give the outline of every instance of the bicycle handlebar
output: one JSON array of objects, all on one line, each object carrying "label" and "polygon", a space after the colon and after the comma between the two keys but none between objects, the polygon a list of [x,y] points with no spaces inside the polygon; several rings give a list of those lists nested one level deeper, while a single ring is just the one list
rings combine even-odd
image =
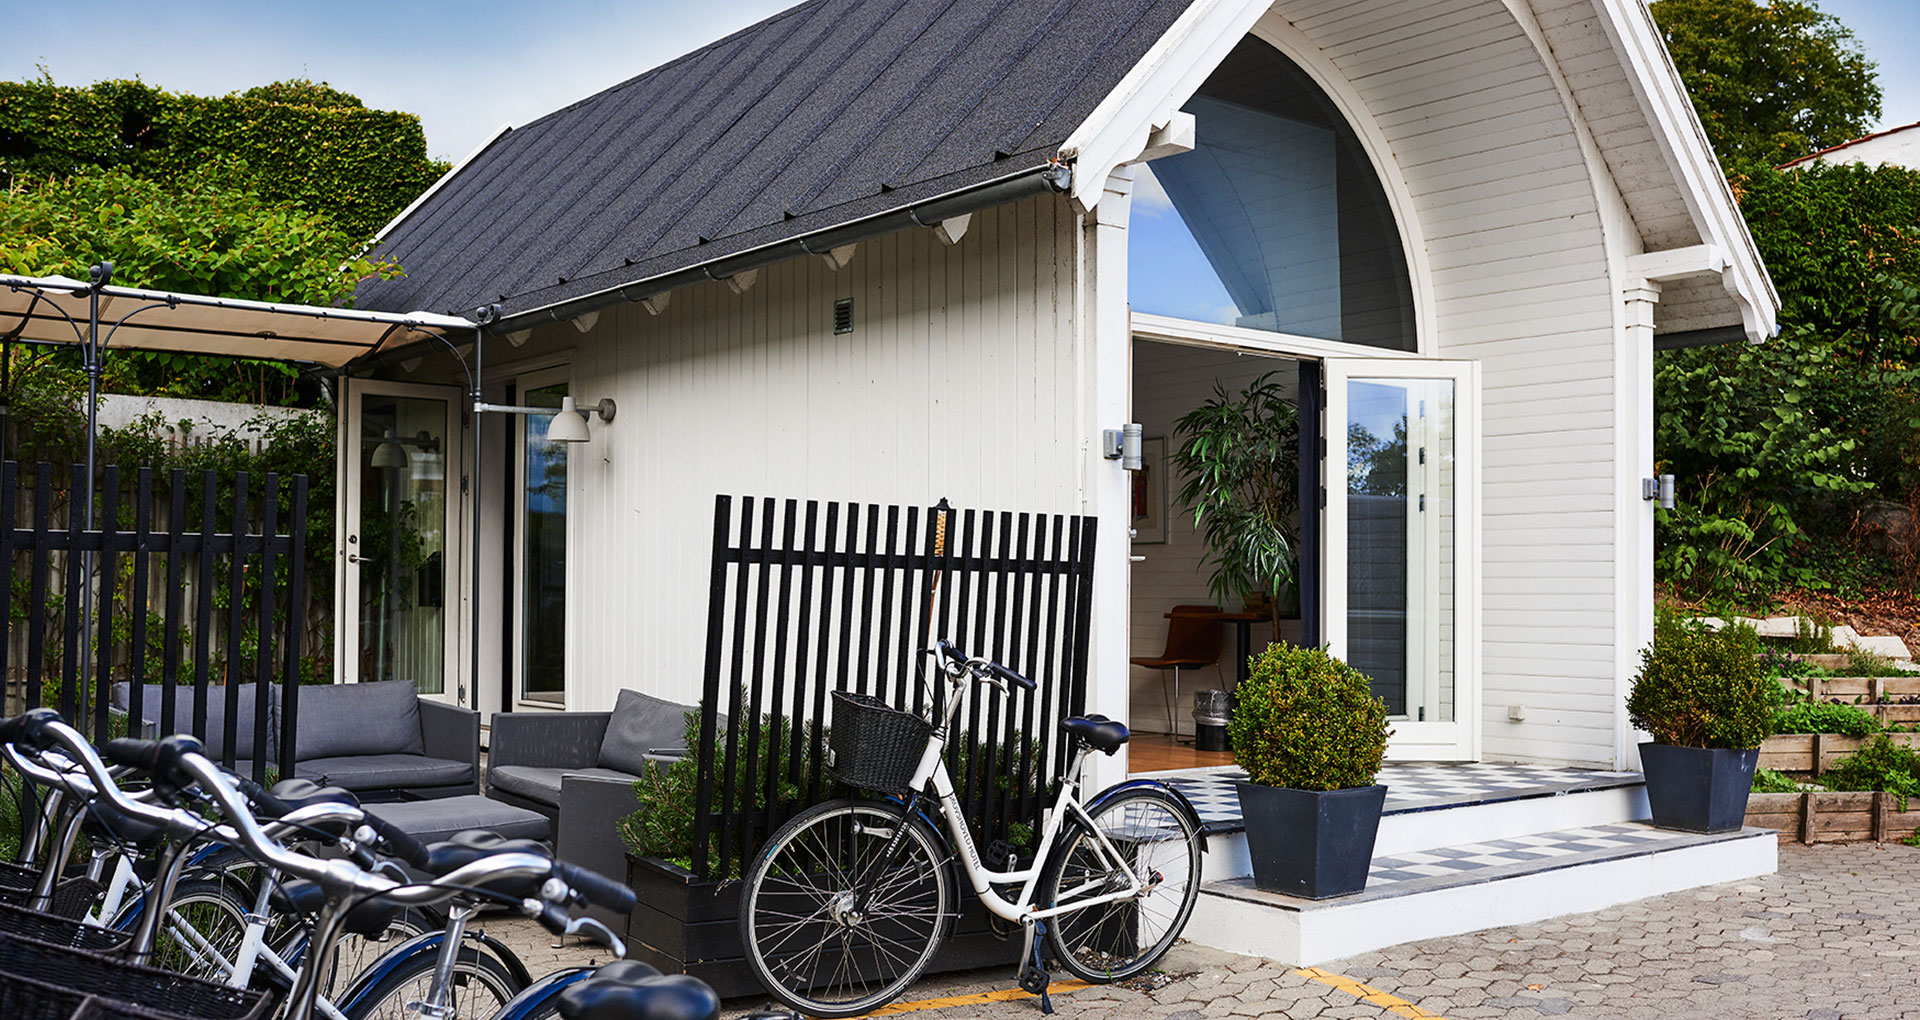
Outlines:
[{"label": "bicycle handlebar", "polygon": [[[958,664],[959,669],[973,674],[976,680],[991,679],[1011,684],[1027,691],[1035,690],[1038,686],[1035,682],[1016,671],[983,657],[969,657],[950,641],[942,639],[936,642],[936,651],[950,664]],[[949,665],[949,672],[957,678],[959,674]]]}]

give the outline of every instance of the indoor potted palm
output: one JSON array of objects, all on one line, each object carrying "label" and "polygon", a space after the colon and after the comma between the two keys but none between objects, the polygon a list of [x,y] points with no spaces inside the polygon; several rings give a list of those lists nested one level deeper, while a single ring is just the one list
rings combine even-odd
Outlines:
[{"label": "indoor potted palm", "polygon": [[1265,608],[1277,626],[1294,591],[1299,468],[1297,411],[1272,372],[1261,375],[1235,396],[1216,383],[1213,396],[1177,421],[1176,430],[1181,442],[1171,460],[1187,478],[1178,495],[1202,533],[1212,571],[1208,588],[1224,605],[1233,601]]},{"label": "indoor potted palm", "polygon": [[1325,651],[1275,643],[1253,660],[1250,677],[1238,687],[1238,707],[1228,727],[1236,760],[1249,776],[1237,785],[1257,888],[1316,900],[1360,891],[1364,888],[1387,789],[1374,783],[1389,735],[1385,704],[1371,693],[1367,677]]},{"label": "indoor potted palm", "polygon": [[1731,831],[1741,828],[1761,743],[1773,730],[1773,710],[1769,687],[1778,683],[1763,674],[1750,648],[1733,633],[1715,633],[1690,623],[1661,621],[1653,644],[1642,652],[1642,663],[1626,704],[1633,725],[1651,734],[1653,741],[1639,745],[1653,823],[1664,828],[1707,833]]}]

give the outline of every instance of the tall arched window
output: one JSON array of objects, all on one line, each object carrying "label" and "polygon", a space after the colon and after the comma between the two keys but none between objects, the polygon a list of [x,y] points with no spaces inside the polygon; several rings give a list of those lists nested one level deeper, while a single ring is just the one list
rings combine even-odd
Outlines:
[{"label": "tall arched window", "polygon": [[1129,299],[1135,311],[1405,351],[1416,349],[1413,306],[1404,254],[1386,195],[1353,131],[1326,95],[1300,68],[1263,40],[1245,38],[1184,107],[1196,119],[1196,148],[1137,167],[1129,247]]}]

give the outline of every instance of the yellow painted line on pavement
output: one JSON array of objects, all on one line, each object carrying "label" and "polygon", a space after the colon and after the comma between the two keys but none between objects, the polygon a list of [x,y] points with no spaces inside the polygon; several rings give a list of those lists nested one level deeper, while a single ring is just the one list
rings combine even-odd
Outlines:
[{"label": "yellow painted line on pavement", "polygon": [[[1011,988],[982,993],[929,999],[888,1005],[865,1015],[873,1017],[889,1016],[924,1011],[937,1010],[966,1005],[981,1005],[996,1002],[1038,997],[1017,988]],[[1049,988],[1050,995],[1092,987],[1092,983],[1079,980],[1070,980],[1052,983]]]},{"label": "yellow painted line on pavement", "polygon": [[1304,968],[1294,973],[1328,985],[1353,996],[1369,1004],[1381,1007],[1390,1014],[1415,1020],[1446,1020],[1437,1014],[1425,1010],[1411,1002],[1344,976],[1318,968]]}]

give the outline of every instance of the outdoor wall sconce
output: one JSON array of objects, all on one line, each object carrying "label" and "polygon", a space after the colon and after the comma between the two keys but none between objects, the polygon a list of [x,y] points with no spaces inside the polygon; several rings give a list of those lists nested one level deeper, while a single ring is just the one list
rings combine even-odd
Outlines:
[{"label": "outdoor wall sconce", "polygon": [[1643,499],[1649,501],[1657,501],[1657,506],[1662,509],[1675,509],[1675,476],[1671,474],[1663,474],[1653,478],[1643,478]]},{"label": "outdoor wall sconce", "polygon": [[532,406],[495,404],[477,401],[474,406],[476,413],[501,413],[523,415],[553,416],[547,435],[548,441],[563,443],[583,443],[590,439],[587,422],[590,415],[598,415],[602,422],[612,422],[618,407],[613,399],[605,398],[585,408],[578,407],[573,397],[565,396],[558,408]]},{"label": "outdoor wall sconce", "polygon": [[1103,456],[1107,459],[1121,461],[1121,467],[1127,471],[1140,471],[1143,467],[1143,426],[1138,423],[1128,423],[1120,429],[1103,429],[1102,440]]}]

